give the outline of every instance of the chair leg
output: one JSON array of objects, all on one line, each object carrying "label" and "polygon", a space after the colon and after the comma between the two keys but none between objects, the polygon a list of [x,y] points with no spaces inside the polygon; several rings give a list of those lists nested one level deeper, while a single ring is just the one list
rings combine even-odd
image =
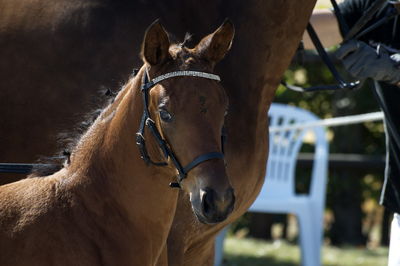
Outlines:
[{"label": "chair leg", "polygon": [[315,237],[315,243],[316,257],[315,257],[317,265],[321,265],[321,256],[323,241],[323,221],[324,217],[323,214],[323,210],[319,210],[321,211],[317,211],[313,212],[315,213],[313,217],[314,223],[314,228],[313,232]]},{"label": "chair leg", "polygon": [[227,225],[217,236],[215,242],[215,249],[214,262],[214,266],[222,266],[223,256],[224,239],[225,239],[228,228],[228,226]]},{"label": "chair leg", "polygon": [[297,213],[298,221],[300,232],[300,243],[302,262],[302,266],[320,266],[320,246],[321,240],[318,241],[319,237],[321,234],[318,224],[320,222],[316,221],[316,218],[321,219],[319,217],[315,217],[309,208],[301,210],[303,211]]}]

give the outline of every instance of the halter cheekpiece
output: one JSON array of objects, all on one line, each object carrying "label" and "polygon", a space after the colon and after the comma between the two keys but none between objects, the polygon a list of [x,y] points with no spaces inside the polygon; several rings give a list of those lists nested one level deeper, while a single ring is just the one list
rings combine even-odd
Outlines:
[{"label": "halter cheekpiece", "polygon": [[[147,68],[143,76],[141,89],[144,107],[139,129],[136,135],[136,144],[137,144],[142,158],[147,165],[152,164],[158,166],[165,166],[169,164],[165,162],[154,162],[148,154],[145,142],[144,133],[146,127],[150,130],[163,154],[167,159],[170,158],[178,172],[177,183],[170,183],[170,187],[180,187],[180,183],[185,179],[189,171],[196,167],[198,165],[206,161],[214,159],[224,159],[224,154],[220,152],[211,152],[203,154],[197,157],[187,165],[183,167],[167,143],[162,137],[153,119],[151,119],[149,109],[149,91],[157,84],[164,80],[175,77],[184,77],[182,76],[196,77],[220,81],[220,77],[217,75],[209,73],[194,71],[176,71],[167,73],[150,80]],[[221,136],[222,142],[222,147],[225,136]],[[222,150],[223,153],[223,146]]]}]

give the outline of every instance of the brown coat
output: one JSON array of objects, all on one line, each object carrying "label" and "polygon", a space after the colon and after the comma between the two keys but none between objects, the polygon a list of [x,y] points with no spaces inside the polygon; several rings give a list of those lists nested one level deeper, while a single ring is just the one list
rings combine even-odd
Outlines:
[{"label": "brown coat", "polygon": [[[2,0],[0,12],[7,12],[7,16],[0,14],[0,94],[1,128],[7,128],[0,136],[1,161],[32,161],[36,154],[50,154],[55,148],[54,135],[61,129],[70,128],[76,112],[85,112],[88,108],[87,104],[94,92],[102,86],[118,87],[118,82],[129,74],[133,62],[138,62],[137,54],[141,38],[138,29],[143,29],[153,20],[160,17],[166,27],[182,39],[186,30],[195,33],[194,40],[205,34],[227,16],[236,24],[236,37],[230,54],[217,68],[228,91],[230,107],[227,123],[228,141],[226,147],[229,175],[236,194],[235,210],[229,218],[229,222],[242,215],[254,199],[262,185],[267,155],[267,127],[266,114],[282,75],[296,49],[316,0],[298,1],[278,1],[272,0],[238,1],[121,1],[91,0],[84,5],[79,1],[43,1],[39,4],[21,0]],[[178,212],[171,231],[168,252],[170,265],[211,265],[213,237],[223,224],[212,226],[195,223],[186,201],[179,200]],[[166,264],[166,249],[160,264]]]}]

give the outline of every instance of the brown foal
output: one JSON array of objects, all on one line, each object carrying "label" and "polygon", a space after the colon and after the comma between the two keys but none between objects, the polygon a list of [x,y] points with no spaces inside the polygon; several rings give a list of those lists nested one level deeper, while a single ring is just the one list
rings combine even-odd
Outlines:
[{"label": "brown foal", "polygon": [[[82,136],[71,155],[70,162],[59,171],[47,177],[31,177],[0,187],[0,266],[37,265],[154,265],[165,245],[177,204],[178,190],[169,187],[167,183],[176,182],[177,169],[170,159],[166,159],[153,135],[147,130],[143,131],[148,153],[154,162],[167,161],[167,166],[148,165],[143,161],[136,145],[135,133],[140,126],[144,107],[141,90],[146,74],[149,81],[168,73],[179,71],[193,71],[211,74],[216,63],[222,59],[230,48],[234,33],[233,24],[227,21],[213,33],[203,38],[195,48],[190,49],[182,45],[170,44],[168,36],[159,22],[153,23],[146,32],[142,46],[143,66],[135,77],[131,78],[118,94],[113,103],[106,107],[86,133]],[[150,116],[160,134],[181,164],[186,166],[200,155],[212,152],[221,152],[221,133],[228,102],[224,89],[215,79],[183,75],[176,77],[171,77],[158,83],[149,91],[148,108]],[[220,158],[210,158],[194,166],[180,183],[181,190],[188,194],[194,212],[199,221],[211,224],[223,221],[233,209],[234,194],[226,173],[224,160]]]}]

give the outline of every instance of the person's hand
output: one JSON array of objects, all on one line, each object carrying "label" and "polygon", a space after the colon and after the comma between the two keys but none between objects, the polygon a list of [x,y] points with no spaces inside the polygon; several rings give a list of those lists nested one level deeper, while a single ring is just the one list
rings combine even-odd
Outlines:
[{"label": "person's hand", "polygon": [[382,46],[378,46],[378,50],[363,42],[351,40],[345,43],[336,51],[336,57],[342,61],[345,68],[350,74],[356,78],[361,79],[371,78],[378,81],[383,81],[392,84],[400,85],[400,54],[394,54],[390,56],[388,51]]}]

